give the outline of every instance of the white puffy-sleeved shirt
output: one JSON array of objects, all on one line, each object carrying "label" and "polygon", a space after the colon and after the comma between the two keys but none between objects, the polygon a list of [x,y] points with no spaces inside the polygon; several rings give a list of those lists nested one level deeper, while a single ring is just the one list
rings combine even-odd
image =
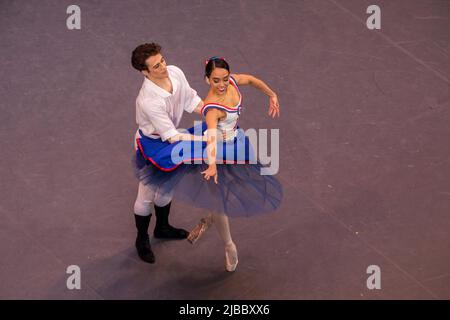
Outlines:
[{"label": "white puffy-sleeved shirt", "polygon": [[172,86],[172,94],[158,86],[146,77],[136,100],[136,121],[140,129],[144,135],[152,137],[159,137],[164,141],[178,134],[177,128],[182,118],[183,111],[193,112],[196,106],[200,103],[201,99],[195,90],[191,88],[182,70],[175,66],[171,65],[167,67]]}]

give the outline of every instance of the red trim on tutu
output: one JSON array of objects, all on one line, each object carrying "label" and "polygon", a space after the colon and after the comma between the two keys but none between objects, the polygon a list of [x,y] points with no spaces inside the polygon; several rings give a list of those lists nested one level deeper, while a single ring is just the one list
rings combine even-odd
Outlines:
[{"label": "red trim on tutu", "polygon": [[[189,164],[193,161],[201,160],[204,161],[208,159],[202,158],[193,158],[186,160],[184,160],[178,164],[170,168],[164,168],[162,167],[155,161],[150,157],[146,156],[143,150],[143,148],[138,138],[137,137],[136,141],[140,151],[144,158],[149,161],[156,167],[160,170],[165,172],[169,172],[174,170],[184,163],[185,164]],[[240,161],[236,160],[216,160],[216,164],[248,164],[251,162],[248,160]]]},{"label": "red trim on tutu", "polygon": [[160,170],[162,171],[169,172],[175,170],[179,165],[180,167],[181,163],[174,166],[175,167],[169,168],[164,168],[160,166],[151,158],[146,156],[143,150],[143,148],[139,140],[140,139],[136,139],[138,146],[143,157],[149,161],[154,165]]}]

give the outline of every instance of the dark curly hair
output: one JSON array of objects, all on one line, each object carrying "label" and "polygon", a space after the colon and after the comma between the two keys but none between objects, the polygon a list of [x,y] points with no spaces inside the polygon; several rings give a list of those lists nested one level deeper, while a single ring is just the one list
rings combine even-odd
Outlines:
[{"label": "dark curly hair", "polygon": [[151,42],[153,43],[148,43],[142,44],[135,48],[133,52],[132,51],[131,63],[134,68],[139,71],[148,70],[148,67],[145,62],[150,56],[153,56],[158,54],[161,52],[162,48],[159,44],[155,43]]},{"label": "dark curly hair", "polygon": [[212,72],[215,68],[223,68],[230,72],[230,68],[228,63],[224,60],[226,59],[220,57],[214,56],[207,60],[205,68],[205,77],[209,78]]}]

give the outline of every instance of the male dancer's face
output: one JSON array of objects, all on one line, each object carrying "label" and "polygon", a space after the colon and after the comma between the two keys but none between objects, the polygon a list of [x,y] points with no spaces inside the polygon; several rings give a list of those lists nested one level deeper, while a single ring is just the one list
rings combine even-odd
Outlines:
[{"label": "male dancer's face", "polygon": [[159,53],[157,55],[151,56],[147,58],[146,63],[148,70],[144,70],[142,71],[145,76],[149,78],[154,80],[168,78],[168,74],[166,62],[163,56]]}]

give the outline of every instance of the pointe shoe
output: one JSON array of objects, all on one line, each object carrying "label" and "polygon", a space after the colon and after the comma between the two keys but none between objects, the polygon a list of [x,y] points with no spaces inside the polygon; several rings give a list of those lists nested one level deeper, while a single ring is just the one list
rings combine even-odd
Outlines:
[{"label": "pointe shoe", "polygon": [[234,243],[232,241],[232,243],[225,246],[225,254],[226,270],[229,272],[234,272],[237,266],[238,262],[238,256],[236,247]]},{"label": "pointe shoe", "polygon": [[207,218],[202,218],[197,226],[191,231],[187,237],[187,240],[192,244],[194,244],[204,233],[209,228],[211,224],[211,220]]}]

